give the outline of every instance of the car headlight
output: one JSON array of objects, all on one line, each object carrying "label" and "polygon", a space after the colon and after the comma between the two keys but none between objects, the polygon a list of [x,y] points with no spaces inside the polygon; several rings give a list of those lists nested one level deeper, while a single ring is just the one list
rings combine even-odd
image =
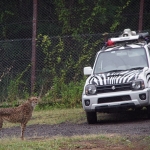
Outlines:
[{"label": "car headlight", "polygon": [[86,95],[91,95],[96,94],[96,89],[95,85],[90,84],[85,87],[85,91]]},{"label": "car headlight", "polygon": [[145,88],[144,81],[142,80],[134,80],[136,81],[132,81],[132,90],[141,90]]}]

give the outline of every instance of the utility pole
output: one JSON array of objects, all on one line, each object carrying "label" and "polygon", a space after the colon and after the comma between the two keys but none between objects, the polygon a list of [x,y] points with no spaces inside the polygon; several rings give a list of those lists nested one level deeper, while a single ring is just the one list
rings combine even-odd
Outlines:
[{"label": "utility pole", "polygon": [[139,29],[138,29],[140,33],[142,31],[143,25],[143,12],[144,4],[144,0],[140,0],[140,5],[139,18]]},{"label": "utility pole", "polygon": [[34,91],[35,81],[35,73],[36,59],[36,39],[37,25],[37,0],[33,0],[33,20],[32,24],[33,22],[32,27],[32,51],[31,66],[31,95]]}]

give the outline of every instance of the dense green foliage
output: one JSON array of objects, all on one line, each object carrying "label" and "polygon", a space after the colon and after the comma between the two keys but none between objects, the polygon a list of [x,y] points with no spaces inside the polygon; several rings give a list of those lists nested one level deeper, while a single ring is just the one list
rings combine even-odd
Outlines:
[{"label": "dense green foliage", "polygon": [[[115,31],[116,29],[120,24],[120,20],[122,19],[122,15],[123,11],[131,2],[131,0],[122,1],[113,1],[113,2],[109,0],[107,1],[101,0],[97,0],[92,2],[89,0],[84,0],[72,1],[71,0],[69,4],[67,3],[69,2],[60,0],[55,0],[56,9],[57,17],[58,15],[58,20],[63,24],[62,33],[69,34],[67,33],[72,34],[91,33],[96,33],[100,31],[99,28],[101,28],[101,31]],[[62,8],[64,9],[59,9]]]},{"label": "dense green foliage", "polygon": [[[34,94],[39,96],[41,92],[44,103],[46,101],[56,103],[61,100],[61,105],[64,105],[68,107],[74,107],[81,104],[81,95],[85,78],[83,75],[83,66],[92,66],[93,64],[96,53],[105,42],[101,33],[108,32],[110,37],[115,32],[119,32],[126,28],[130,28],[137,31],[138,29],[138,24],[140,0],[106,0],[108,1],[100,0],[70,0],[66,1],[58,0],[45,0],[41,1],[38,1],[37,17],[37,35],[36,68],[36,81]],[[29,0],[15,1],[2,0],[0,3],[1,7],[0,12],[0,68],[1,66],[0,74],[1,80],[0,85],[1,89],[0,94],[3,102],[7,100],[12,101],[21,98],[25,98],[30,95],[31,73],[31,66],[32,36],[33,1]],[[150,1],[145,0],[144,7],[144,13],[143,30],[150,30],[150,25],[148,21],[150,18],[150,9],[149,11]]]},{"label": "dense green foliage", "polygon": [[[38,49],[44,53],[44,66],[40,69],[42,69],[42,76],[46,77],[39,83],[43,85],[44,85],[43,93],[45,93],[44,99],[46,99],[50,102],[57,103],[57,100],[59,100],[59,104],[62,104],[68,107],[74,107],[81,104],[81,97],[85,79],[83,75],[83,66],[88,65],[92,66],[93,64],[96,53],[99,50],[100,44],[102,41],[101,36],[97,36],[95,37],[90,35],[86,37],[82,36],[70,36],[66,38],[64,37],[50,38],[46,35],[41,35],[41,33],[38,37],[37,41],[37,45]],[[37,81],[37,85],[39,85],[38,80]]]},{"label": "dense green foliage", "polygon": [[[58,0],[44,0],[42,1],[37,1],[38,11],[37,10],[38,22],[38,34],[42,34],[51,36],[62,35],[90,34],[93,33],[114,32],[123,31],[121,30],[128,27],[134,30],[138,30],[138,20],[139,16],[140,0],[112,0],[114,1],[108,0],[107,1],[101,0],[93,0],[95,1],[87,0],[70,0],[66,1]],[[19,1],[16,0],[12,1],[6,0],[2,0],[0,3],[1,7],[0,12],[0,39],[32,38],[32,28],[33,6],[33,1],[29,0],[25,0]],[[149,11],[150,3],[148,0],[144,0],[144,12],[143,29],[145,30],[150,28],[148,21],[150,18],[150,9]]]}]

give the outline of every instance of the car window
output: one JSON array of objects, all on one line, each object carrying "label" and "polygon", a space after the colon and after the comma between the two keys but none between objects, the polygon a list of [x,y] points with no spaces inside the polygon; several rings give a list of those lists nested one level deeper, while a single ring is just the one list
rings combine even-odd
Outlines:
[{"label": "car window", "polygon": [[97,61],[95,65],[94,73],[98,73],[105,72],[113,70],[126,70],[135,67],[146,67],[148,66],[146,53],[144,48],[134,48],[130,49],[123,49],[111,51],[104,52],[100,53],[97,59]]}]

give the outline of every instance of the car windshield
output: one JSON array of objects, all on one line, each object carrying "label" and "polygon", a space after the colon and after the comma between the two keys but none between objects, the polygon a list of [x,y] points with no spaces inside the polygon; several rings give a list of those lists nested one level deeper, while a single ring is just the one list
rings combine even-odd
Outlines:
[{"label": "car windshield", "polygon": [[147,57],[146,56],[146,52],[144,48],[134,48],[130,49],[130,48],[128,49],[123,49],[108,51],[101,52],[98,57],[94,68],[94,73],[96,74],[104,72],[115,71],[125,70],[132,69],[138,69],[146,67],[148,67]]}]

